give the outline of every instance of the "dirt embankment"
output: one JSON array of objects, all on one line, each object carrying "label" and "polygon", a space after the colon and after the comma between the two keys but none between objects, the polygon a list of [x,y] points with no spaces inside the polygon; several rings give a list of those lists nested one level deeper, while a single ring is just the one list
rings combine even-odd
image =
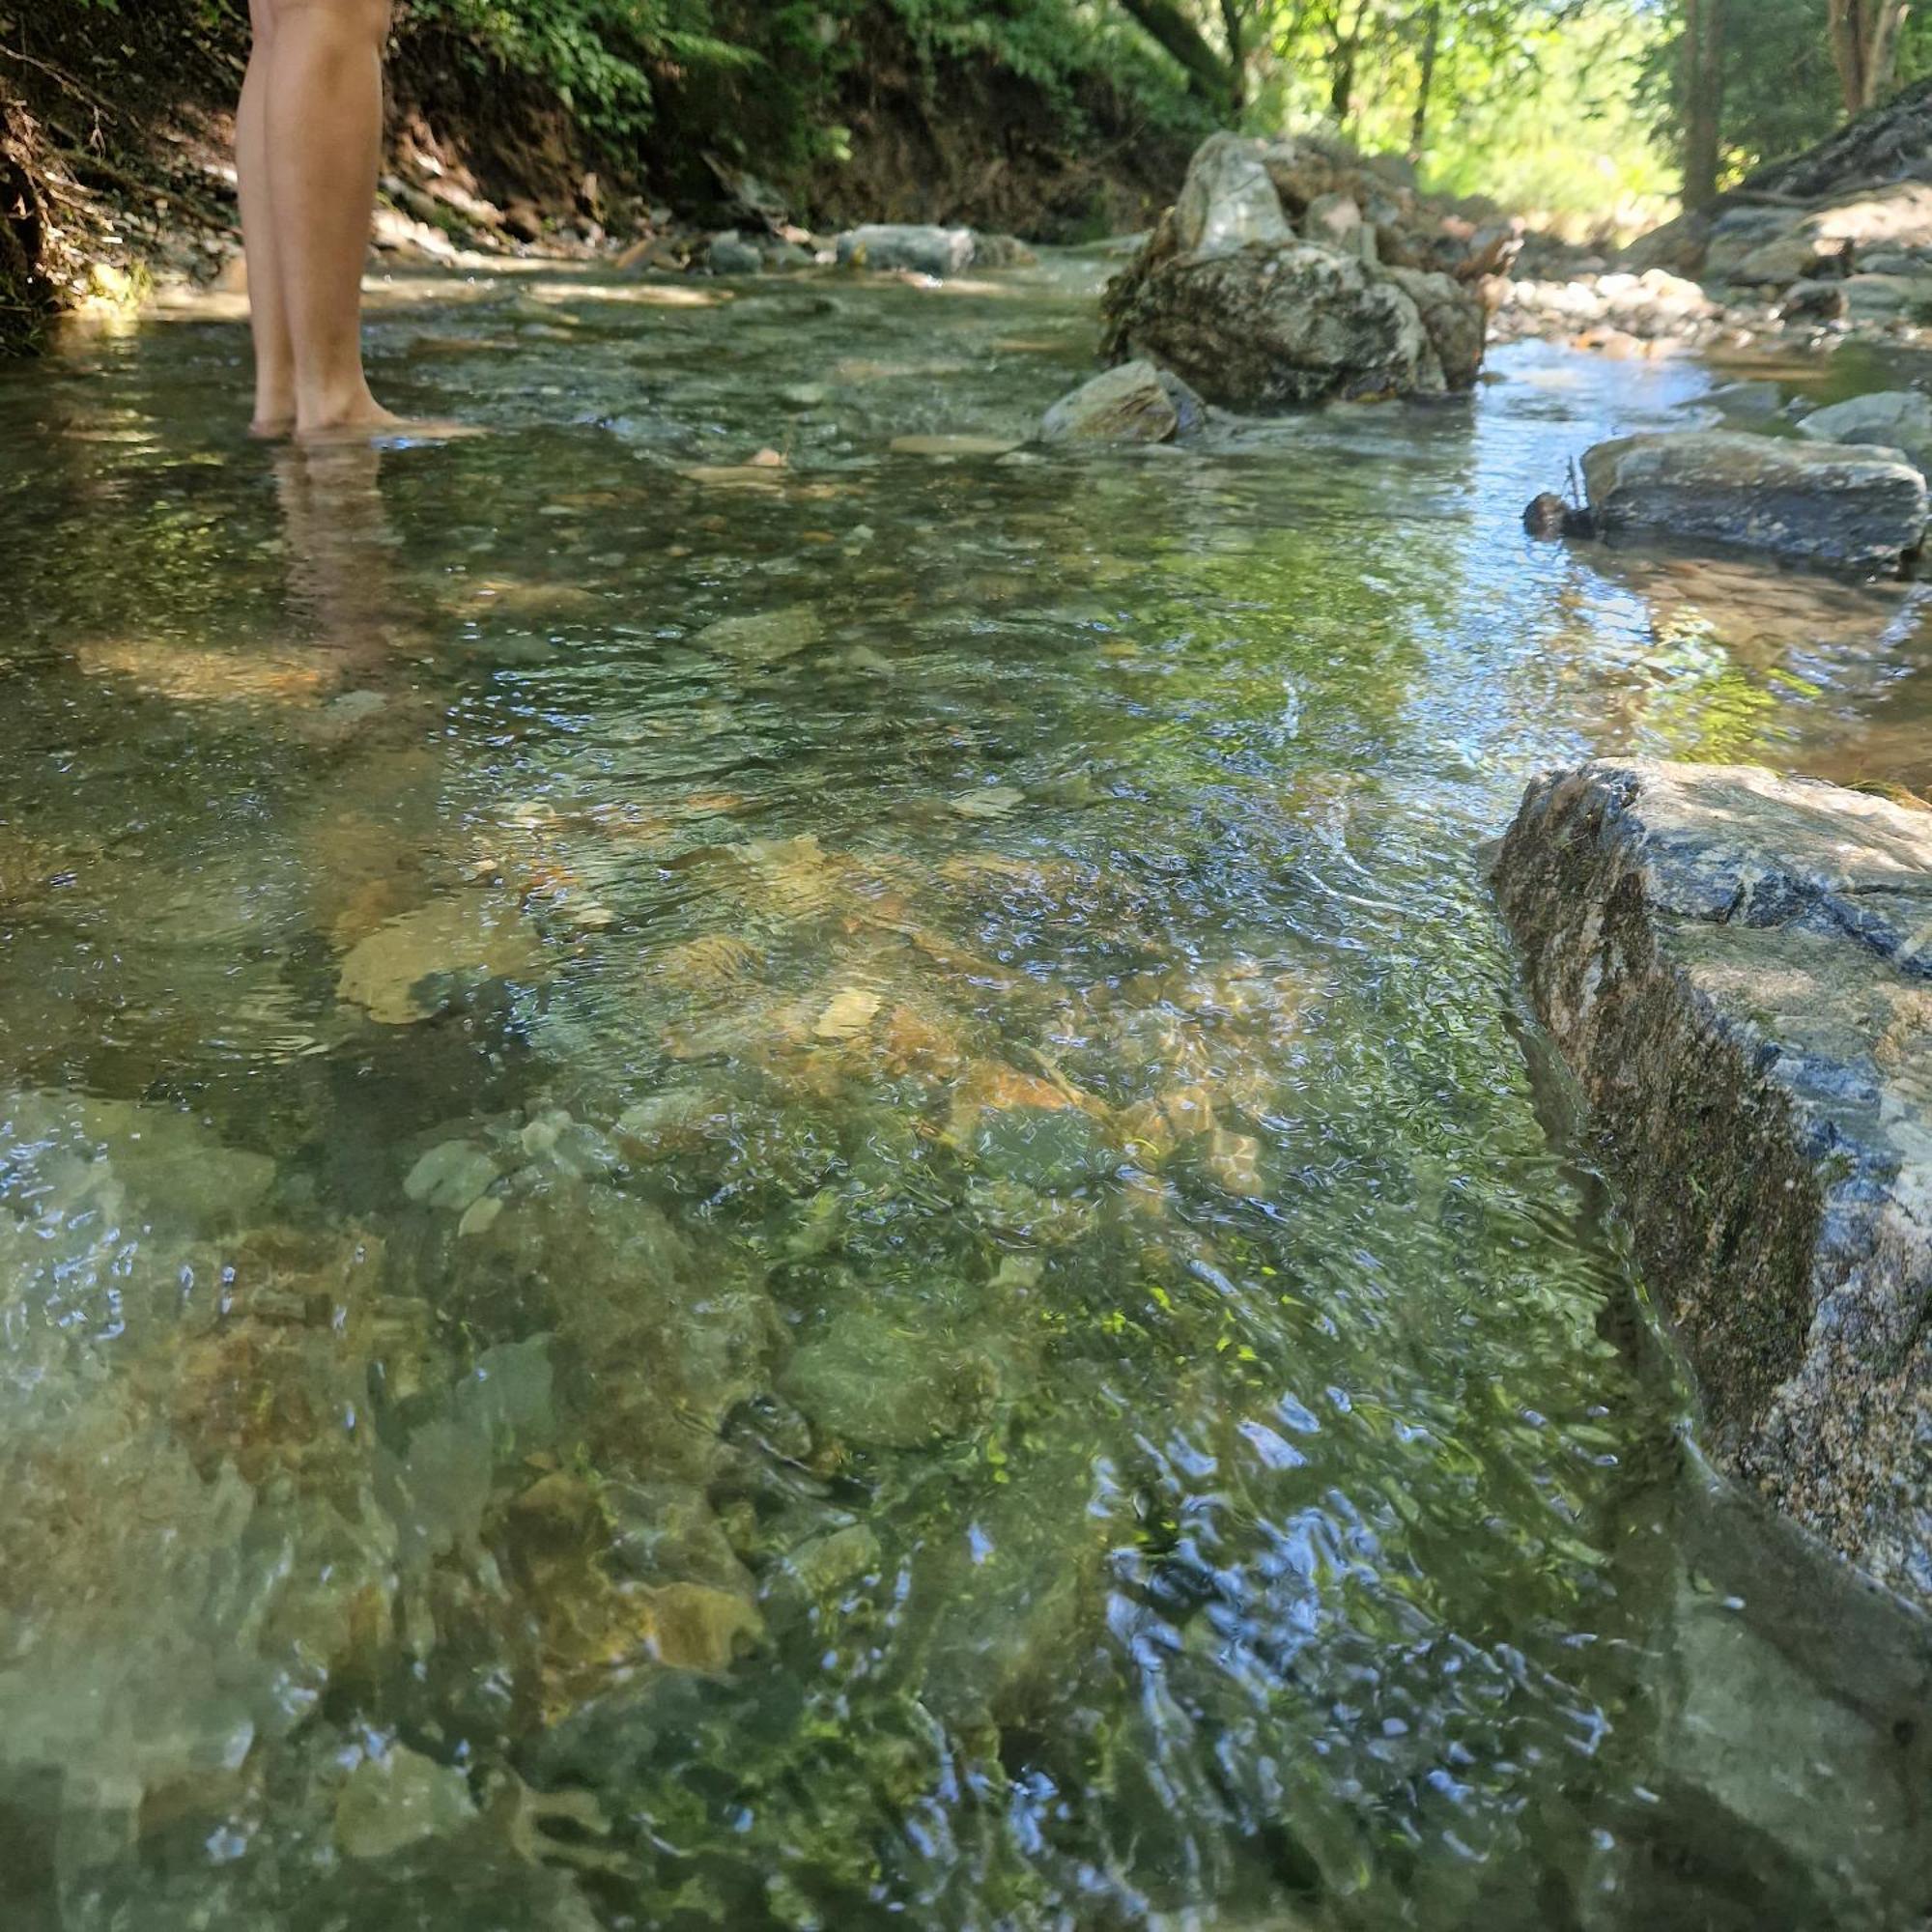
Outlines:
[{"label": "dirt embankment", "polygon": [[851,131],[851,159],[816,168],[804,185],[811,216],[830,227],[867,221],[937,221],[1046,242],[1075,242],[1148,229],[1173,200],[1207,125],[1181,132],[1150,127],[1143,110],[1096,74],[1065,101],[992,62],[952,62],[940,73],[924,72],[903,41],[875,29],[863,57],[848,71],[839,115]]},{"label": "dirt embankment", "polygon": [[[664,231],[672,244],[653,259],[678,260],[677,233],[739,220],[719,182],[748,175],[775,183],[792,219],[828,228],[863,220],[936,220],[1061,241],[1146,225],[1172,195],[1187,161],[1187,138],[1153,134],[1128,101],[1097,79],[1069,101],[988,61],[950,63],[937,72],[886,32],[852,64],[836,110],[849,133],[845,157],[798,168],[765,158],[745,90],[716,89],[677,75],[664,76],[657,128],[634,156],[601,153],[558,99],[517,75],[483,72],[448,36],[416,24],[392,48],[387,157],[377,244],[436,254],[469,246],[581,255]],[[240,28],[189,30],[187,10],[164,3],[106,14],[84,0],[0,0],[0,354],[30,347],[50,317],[88,299],[135,300],[152,282],[207,280],[219,273],[238,246],[231,117],[247,52]]]}]

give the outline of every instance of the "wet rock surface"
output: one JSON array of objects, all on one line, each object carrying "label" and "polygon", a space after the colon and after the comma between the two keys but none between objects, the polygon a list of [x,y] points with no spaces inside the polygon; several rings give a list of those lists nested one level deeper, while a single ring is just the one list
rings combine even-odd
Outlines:
[{"label": "wet rock surface", "polygon": [[1593,446],[1581,465],[1590,506],[1605,536],[1640,535],[1778,554],[1813,563],[1858,568],[1893,568],[1921,546],[1927,523],[1926,480],[1894,451],[1719,431],[1637,435]]},{"label": "wet rock surface", "polygon": [[1146,361],[1137,359],[1102,373],[1054,405],[1042,419],[1040,435],[1045,441],[1132,441],[1168,442],[1195,433],[1206,419],[1202,399],[1179,378]]},{"label": "wet rock surface", "polygon": [[1498,900],[1523,952],[1530,995],[1592,1104],[1629,1204],[1651,1281],[1687,1350],[1703,1393],[1708,1439],[1719,1460],[1885,1585],[1932,1605],[1932,812],[1747,767],[1598,764],[1534,783],[1494,869]]}]

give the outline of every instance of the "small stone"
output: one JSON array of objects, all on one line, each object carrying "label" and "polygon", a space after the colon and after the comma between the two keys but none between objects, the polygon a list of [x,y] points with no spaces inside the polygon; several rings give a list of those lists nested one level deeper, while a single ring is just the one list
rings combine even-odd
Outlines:
[{"label": "small stone", "polygon": [[892,453],[943,459],[966,457],[1003,457],[1020,449],[1020,443],[1013,439],[971,434],[905,435],[894,440],[890,446]]},{"label": "small stone", "polygon": [[979,820],[997,819],[1008,815],[1026,802],[1026,794],[1017,788],[1007,786],[997,786],[963,793],[951,800],[951,810],[958,816]]},{"label": "small stone", "polygon": [[441,1144],[426,1152],[415,1164],[403,1183],[406,1198],[420,1205],[461,1212],[472,1206],[498,1178],[497,1166],[484,1151],[469,1142],[458,1140]]},{"label": "small stone", "polygon": [[459,1832],[477,1816],[465,1775],[399,1745],[378,1757],[367,1758],[352,1773],[339,1793],[335,1812],[335,1840],[344,1854],[356,1859],[382,1859],[428,1838]]},{"label": "small stone", "polygon": [[808,1595],[816,1598],[830,1597],[879,1566],[882,1551],[876,1535],[864,1523],[856,1523],[810,1541],[790,1552],[784,1565]]},{"label": "small stone", "polygon": [[818,1039],[836,1041],[851,1039],[867,1030],[881,1009],[882,997],[868,988],[845,988],[834,998],[820,1014],[814,1026],[814,1035]]},{"label": "small stone", "polygon": [[1206,419],[1205,404],[1183,382],[1144,359],[1134,359],[1103,373],[1053,405],[1043,417],[1039,435],[1047,441],[1098,440],[1167,442],[1195,432]]},{"label": "small stone", "polygon": [[781,662],[819,642],[823,635],[823,622],[811,607],[798,607],[720,619],[698,632],[696,642],[741,663],[764,665]]},{"label": "small stone", "polygon": [[499,1196],[486,1195],[472,1203],[460,1219],[457,1230],[459,1237],[472,1236],[486,1232],[502,1212],[505,1204]]}]

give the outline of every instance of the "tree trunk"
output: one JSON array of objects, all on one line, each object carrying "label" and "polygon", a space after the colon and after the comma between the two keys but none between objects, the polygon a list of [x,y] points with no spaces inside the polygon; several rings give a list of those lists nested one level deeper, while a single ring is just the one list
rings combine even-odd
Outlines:
[{"label": "tree trunk", "polygon": [[1845,111],[1849,117],[1867,110],[1889,95],[1895,73],[1899,37],[1909,10],[1909,0],[1827,0],[1828,26]]},{"label": "tree trunk", "polygon": [[1338,127],[1346,128],[1351,117],[1359,47],[1366,21],[1368,0],[1358,0],[1351,25],[1345,36],[1341,28],[1339,7],[1335,18],[1336,43],[1332,58],[1330,102],[1332,115]]},{"label": "tree trunk", "polygon": [[1442,0],[1428,0],[1421,16],[1422,30],[1417,95],[1406,156],[1411,164],[1419,164],[1425,148],[1439,50]]},{"label": "tree trunk", "polygon": [[1219,0],[1232,81],[1232,107],[1237,116],[1244,110],[1246,103],[1247,53],[1242,0]]},{"label": "tree trunk", "polygon": [[1191,89],[1221,107],[1234,97],[1235,82],[1229,69],[1190,18],[1171,0],[1121,0],[1121,5],[1164,50],[1186,71]]},{"label": "tree trunk", "polygon": [[1710,207],[1717,199],[1721,152],[1721,128],[1724,88],[1724,0],[1685,0],[1684,68],[1682,80],[1685,134],[1684,164],[1684,203],[1693,213]]}]

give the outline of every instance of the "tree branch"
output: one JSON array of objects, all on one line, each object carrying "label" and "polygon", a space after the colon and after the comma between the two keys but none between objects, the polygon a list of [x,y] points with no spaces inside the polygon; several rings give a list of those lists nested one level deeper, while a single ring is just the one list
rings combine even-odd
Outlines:
[{"label": "tree branch", "polygon": [[1236,82],[1234,72],[1173,0],[1119,0],[1125,12],[1184,70],[1193,88],[1221,106],[1233,100]]}]

